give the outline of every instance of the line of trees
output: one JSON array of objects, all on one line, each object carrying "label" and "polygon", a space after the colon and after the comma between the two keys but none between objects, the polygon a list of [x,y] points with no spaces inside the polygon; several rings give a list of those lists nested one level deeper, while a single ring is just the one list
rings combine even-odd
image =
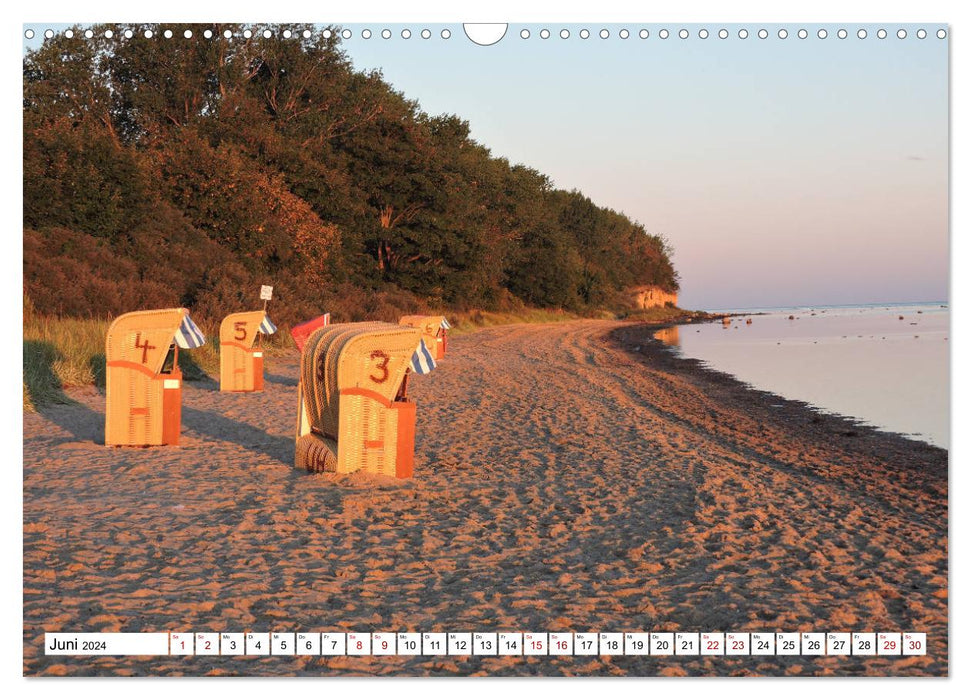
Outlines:
[{"label": "line of trees", "polygon": [[[259,283],[273,283],[280,321],[295,321],[328,309],[343,320],[395,316],[398,312],[433,307],[502,309],[522,304],[580,310],[621,305],[627,288],[648,283],[676,290],[677,280],[666,241],[620,213],[596,205],[580,193],[555,189],[548,177],[528,167],[510,164],[470,138],[469,123],[454,115],[430,116],[384,81],[380,73],[354,71],[335,31],[328,37],[312,26],[288,26],[294,38],[284,39],[276,25],[271,39],[262,37],[263,26],[251,26],[252,38],[243,39],[241,25],[100,25],[90,40],[76,27],[73,38],[58,35],[24,57],[24,244],[25,292],[39,311],[76,315],[101,315],[154,306],[185,305],[215,317],[253,303]],[[173,39],[161,38],[162,29],[172,29]]]}]

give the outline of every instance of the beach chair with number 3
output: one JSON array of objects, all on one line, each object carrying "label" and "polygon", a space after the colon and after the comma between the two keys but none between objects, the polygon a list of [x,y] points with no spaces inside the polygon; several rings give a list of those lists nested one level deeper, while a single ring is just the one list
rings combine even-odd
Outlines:
[{"label": "beach chair with number 3", "polygon": [[[406,396],[408,375],[412,368],[416,353],[424,348],[420,329],[386,323],[367,322],[331,325],[317,330],[308,339],[302,354],[298,394],[299,410],[295,464],[312,472],[329,471],[340,473],[363,471],[402,478],[409,478],[413,472],[416,407]],[[434,364],[426,349],[425,353],[432,369]]]}]

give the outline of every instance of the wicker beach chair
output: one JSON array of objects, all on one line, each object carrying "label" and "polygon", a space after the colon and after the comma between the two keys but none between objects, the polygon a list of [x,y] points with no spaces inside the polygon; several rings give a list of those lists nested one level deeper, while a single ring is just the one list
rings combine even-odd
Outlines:
[{"label": "wicker beach chair", "polygon": [[263,356],[262,348],[255,345],[258,333],[271,334],[277,330],[263,310],[230,314],[220,324],[220,390],[224,392],[258,392],[264,389]]},{"label": "wicker beach chair", "polygon": [[401,317],[399,324],[419,328],[422,332],[422,338],[436,361],[444,358],[447,348],[447,331],[449,327],[447,320],[442,316],[409,315]]},{"label": "wicker beach chair", "polygon": [[106,398],[105,443],[111,445],[149,446],[178,444],[181,425],[181,399],[182,375],[178,365],[178,348],[197,348],[206,341],[184,308],[142,311],[124,314],[115,319],[109,328],[106,339]]},{"label": "wicker beach chair", "polygon": [[420,329],[377,322],[329,325],[316,331],[307,340],[302,354],[297,434],[296,465],[312,471],[333,471],[347,473],[362,470],[390,476],[410,477],[413,468],[415,405],[404,397],[405,377],[421,337]]}]

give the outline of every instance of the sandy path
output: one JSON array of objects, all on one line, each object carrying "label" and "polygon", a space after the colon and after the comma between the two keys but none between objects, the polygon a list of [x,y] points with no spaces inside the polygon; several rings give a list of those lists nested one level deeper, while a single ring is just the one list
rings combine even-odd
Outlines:
[{"label": "sandy path", "polygon": [[[660,354],[641,330],[610,322],[502,326],[455,338],[439,371],[411,382],[411,394],[419,403],[415,480],[401,482],[358,476],[309,475],[292,469],[297,357],[271,358],[264,395],[221,395],[211,381],[186,385],[182,444],[181,448],[109,449],[102,446],[104,398],[93,390],[72,393],[79,405],[53,407],[24,419],[24,670],[30,674],[639,674],[947,674],[947,581],[946,452],[827,418]],[[927,631],[930,656],[895,659],[781,657],[680,659],[629,657],[495,659],[458,657],[65,659],[42,656],[43,631],[635,631],[676,630]]]}]

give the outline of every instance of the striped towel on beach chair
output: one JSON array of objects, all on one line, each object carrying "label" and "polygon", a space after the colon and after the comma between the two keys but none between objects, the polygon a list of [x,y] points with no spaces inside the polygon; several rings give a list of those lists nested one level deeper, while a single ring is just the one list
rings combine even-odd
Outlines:
[{"label": "striped towel on beach chair", "polygon": [[180,348],[187,349],[191,349],[199,347],[205,344],[206,340],[203,334],[196,324],[191,319],[187,313],[183,319],[181,324],[175,335],[176,342]]},{"label": "striped towel on beach chair", "polygon": [[420,340],[420,344],[412,356],[410,368],[416,373],[423,375],[427,374],[436,368],[436,363],[431,353],[424,342],[424,340]]}]

